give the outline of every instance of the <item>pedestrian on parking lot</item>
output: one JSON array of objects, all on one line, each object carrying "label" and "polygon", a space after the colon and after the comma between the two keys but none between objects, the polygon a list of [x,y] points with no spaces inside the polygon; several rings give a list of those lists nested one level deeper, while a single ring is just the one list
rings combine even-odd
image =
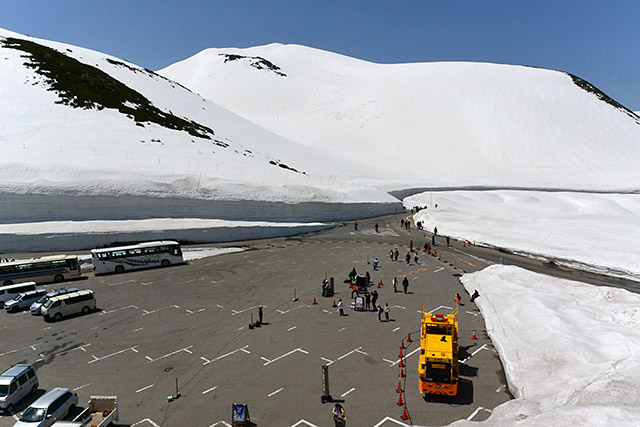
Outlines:
[{"label": "pedestrian on parking lot", "polygon": [[354,227],[355,231],[358,231],[358,222],[356,222],[358,221],[354,222]]},{"label": "pedestrian on parking lot", "polygon": [[365,308],[367,311],[371,309],[370,303],[371,301],[371,294],[368,292],[366,292],[365,297]]},{"label": "pedestrian on parking lot", "polygon": [[405,223],[404,219],[401,219],[401,227],[404,228],[405,224]]},{"label": "pedestrian on parking lot", "polygon": [[436,246],[435,239],[435,234],[433,234],[432,237],[432,246]]},{"label": "pedestrian on parking lot", "polygon": [[344,316],[344,307],[342,299],[339,299],[338,303],[337,304],[340,314],[340,316]]},{"label": "pedestrian on parking lot", "polygon": [[385,302],[384,312],[385,316],[385,320],[388,322],[389,321],[390,309],[388,302],[386,304]]},{"label": "pedestrian on parking lot", "polygon": [[258,316],[260,325],[261,324],[263,323],[263,307],[264,306],[260,305],[258,311]]},{"label": "pedestrian on parking lot", "polygon": [[405,255],[405,257],[407,265],[410,265],[411,256],[409,252],[408,251]]},{"label": "pedestrian on parking lot", "polygon": [[434,227],[434,233],[433,231],[434,236],[437,235],[438,229],[437,231],[437,227]]},{"label": "pedestrian on parking lot", "polygon": [[[352,291],[351,293],[351,297],[352,299],[356,296],[359,296],[359,294],[357,286],[354,284],[352,284],[351,287]],[[355,296],[354,295],[355,293]]]},{"label": "pedestrian on parking lot", "polygon": [[405,276],[402,283],[403,289],[405,294],[409,293],[408,292],[409,282],[407,277]]},{"label": "pedestrian on parking lot", "polygon": [[410,252],[413,252],[413,242],[414,241],[410,240]]},{"label": "pedestrian on parking lot", "polygon": [[346,425],[346,417],[344,408],[338,403],[336,403],[332,411],[333,419],[334,419],[335,427],[345,427]]},{"label": "pedestrian on parking lot", "polygon": [[375,223],[375,232],[377,233],[379,232],[378,223]]},{"label": "pedestrian on parking lot", "polygon": [[392,281],[394,292],[395,294],[397,291],[397,286],[398,282],[397,277],[394,277]]},{"label": "pedestrian on parking lot", "polygon": [[377,309],[378,319],[380,323],[382,321],[381,316],[383,312],[383,310],[381,306],[379,305],[378,304]]},{"label": "pedestrian on parking lot", "polygon": [[399,253],[398,249],[396,248],[394,252],[394,260],[397,262],[398,261]]},{"label": "pedestrian on parking lot", "polygon": [[390,262],[391,260],[393,263],[394,257],[394,251],[392,250],[390,250],[389,254],[390,258]]},{"label": "pedestrian on parking lot", "polygon": [[450,245],[450,236],[446,236],[446,239],[447,247],[451,246]]},{"label": "pedestrian on parking lot", "polygon": [[417,252],[414,256],[414,262],[417,266],[419,258],[418,257]]},{"label": "pedestrian on parking lot", "polygon": [[376,309],[376,303],[378,298],[378,294],[376,290],[375,289],[372,293],[372,298],[371,302],[374,310]]}]

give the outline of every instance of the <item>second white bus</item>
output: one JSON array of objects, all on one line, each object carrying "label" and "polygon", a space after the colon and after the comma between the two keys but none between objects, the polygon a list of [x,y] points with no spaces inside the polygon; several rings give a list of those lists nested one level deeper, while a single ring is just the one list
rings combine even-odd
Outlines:
[{"label": "second white bus", "polygon": [[183,263],[182,251],[179,244],[174,241],[154,241],[133,245],[91,250],[92,256],[93,269],[96,274],[113,273],[119,273],[129,270],[161,266],[165,267],[174,264]]},{"label": "second white bus", "polygon": [[81,269],[77,256],[57,255],[43,257],[25,260],[0,263],[0,284],[7,285],[28,281],[33,281],[37,283],[50,282],[61,282],[68,279],[79,278],[81,275]]}]

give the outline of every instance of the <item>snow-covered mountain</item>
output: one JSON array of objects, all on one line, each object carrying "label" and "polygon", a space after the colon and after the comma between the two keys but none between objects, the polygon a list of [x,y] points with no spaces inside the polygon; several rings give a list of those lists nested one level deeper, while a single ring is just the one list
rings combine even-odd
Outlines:
[{"label": "snow-covered mountain", "polygon": [[[29,37],[0,29],[0,197],[3,207],[0,211],[0,222],[12,222],[57,219],[122,219],[160,217],[182,217],[296,220],[333,219],[372,215],[402,209],[397,200],[381,191],[364,189],[348,177],[351,165],[330,151],[305,146],[272,133],[159,75],[129,62],[87,49]],[[332,203],[350,203],[350,209],[336,210]],[[249,200],[240,207],[236,203]]]},{"label": "snow-covered mountain", "polygon": [[370,166],[365,173],[375,172],[375,178],[400,187],[412,184],[431,187],[457,187],[468,186],[577,189],[591,191],[638,191],[640,185],[640,118],[580,78],[563,72],[520,66],[459,62],[396,64],[376,64],[302,46],[272,44],[248,49],[208,49],[158,72],[177,81],[218,104],[288,139],[338,153],[352,161],[363,160]]}]

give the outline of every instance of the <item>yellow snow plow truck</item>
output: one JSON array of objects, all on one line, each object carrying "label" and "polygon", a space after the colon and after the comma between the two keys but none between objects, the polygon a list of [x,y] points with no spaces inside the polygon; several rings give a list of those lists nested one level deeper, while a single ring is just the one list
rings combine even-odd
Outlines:
[{"label": "yellow snow plow truck", "polygon": [[458,347],[458,307],[449,315],[428,313],[422,306],[420,345],[421,349],[418,369],[419,379],[419,391],[427,395],[444,395],[453,396],[457,395],[459,376]]}]

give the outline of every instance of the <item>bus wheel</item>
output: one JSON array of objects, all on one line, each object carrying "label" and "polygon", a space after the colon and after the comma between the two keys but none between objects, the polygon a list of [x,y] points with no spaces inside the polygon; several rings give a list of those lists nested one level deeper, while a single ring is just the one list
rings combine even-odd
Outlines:
[{"label": "bus wheel", "polygon": [[60,313],[56,313],[53,318],[56,322],[60,321],[62,318],[62,314]]},{"label": "bus wheel", "polygon": [[115,268],[115,272],[118,273],[122,273],[124,271],[124,267],[121,265],[117,265]]},{"label": "bus wheel", "polygon": [[57,283],[59,283],[63,281],[64,280],[64,276],[60,274],[58,274],[54,276],[54,281]]},{"label": "bus wheel", "polygon": [[166,259],[164,259],[163,261],[162,259],[161,265],[164,267],[168,267],[170,265],[170,261]]},{"label": "bus wheel", "polygon": [[8,286],[13,284],[14,283],[10,280],[6,280],[3,282],[3,286]]}]

